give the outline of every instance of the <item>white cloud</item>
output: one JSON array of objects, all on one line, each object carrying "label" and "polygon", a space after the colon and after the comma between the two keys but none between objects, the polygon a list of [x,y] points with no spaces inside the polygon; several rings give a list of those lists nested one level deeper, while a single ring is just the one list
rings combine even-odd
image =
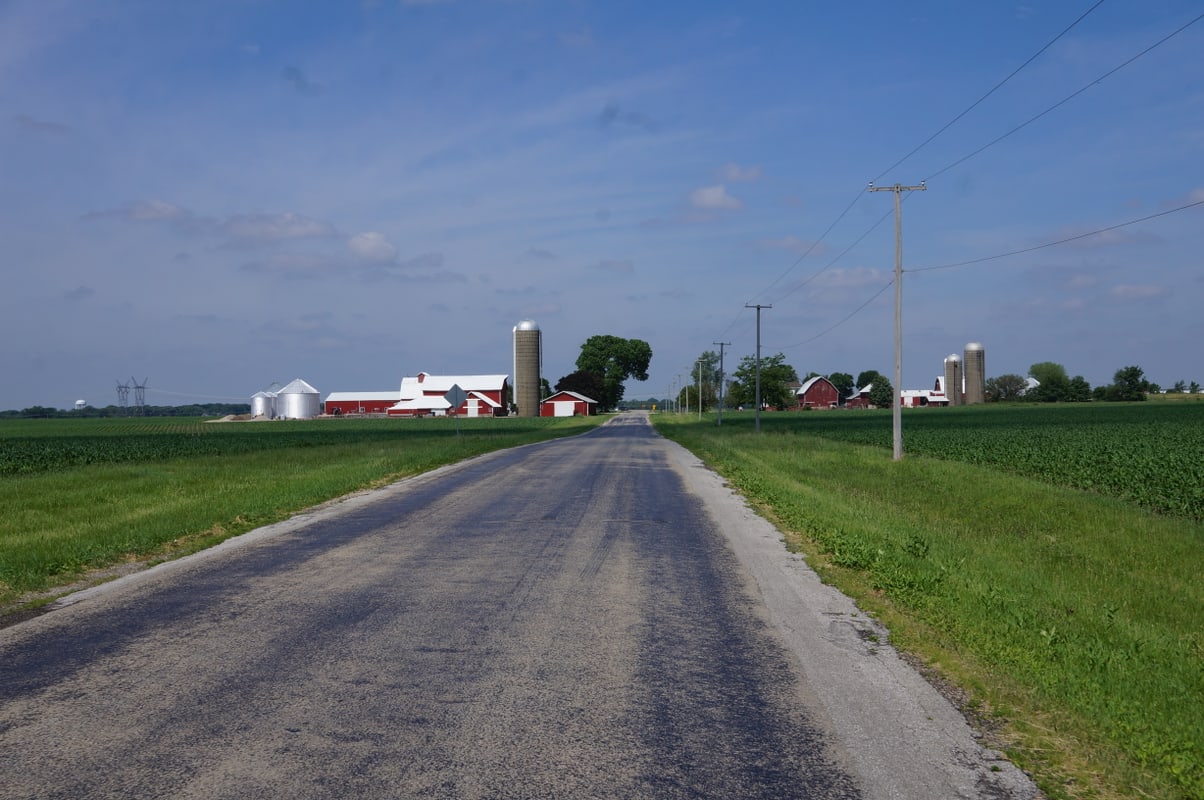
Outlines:
[{"label": "white cloud", "polygon": [[1111,290],[1112,296],[1121,299],[1147,299],[1161,296],[1167,293],[1164,287],[1148,284],[1120,284],[1115,286]]},{"label": "white cloud", "polygon": [[397,255],[397,248],[386,239],[382,234],[375,232],[364,232],[351,237],[348,241],[348,247],[356,256],[367,261],[380,263],[393,261]]},{"label": "white cloud", "polygon": [[770,249],[783,250],[798,255],[802,255],[812,251],[815,255],[821,255],[828,249],[820,243],[808,240],[802,240],[790,235],[778,239],[766,239],[759,242],[761,246]]},{"label": "white cloud", "polygon": [[753,166],[743,167],[737,164],[729,162],[719,171],[722,179],[733,182],[750,182],[758,180],[763,175],[759,166]]},{"label": "white cloud", "polygon": [[292,212],[274,214],[240,215],[228,219],[223,226],[224,231],[233,238],[238,240],[271,241],[333,236],[337,233],[333,226]]},{"label": "white cloud", "polygon": [[728,194],[726,188],[723,184],[705,187],[694,190],[690,195],[690,202],[693,207],[707,210],[722,209],[739,209],[743,207],[743,203],[738,199]]}]

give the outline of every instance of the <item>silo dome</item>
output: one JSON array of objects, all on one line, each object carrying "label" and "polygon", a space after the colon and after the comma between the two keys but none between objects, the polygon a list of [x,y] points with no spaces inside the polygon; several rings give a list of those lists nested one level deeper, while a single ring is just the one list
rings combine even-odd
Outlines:
[{"label": "silo dome", "polygon": [[519,322],[513,331],[540,331],[538,324],[533,320],[527,319]]}]

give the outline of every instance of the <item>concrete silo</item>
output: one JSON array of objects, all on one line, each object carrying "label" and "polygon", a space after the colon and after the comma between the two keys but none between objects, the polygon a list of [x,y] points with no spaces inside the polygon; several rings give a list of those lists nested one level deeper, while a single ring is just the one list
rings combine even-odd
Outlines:
[{"label": "concrete silo", "polygon": [[969,404],[983,403],[985,399],[985,352],[982,343],[972,342],[965,345],[964,356],[965,392],[964,403]]},{"label": "concrete silo", "polygon": [[944,389],[950,406],[956,406],[964,403],[962,383],[963,379],[961,358],[956,354],[950,354],[944,361]]},{"label": "concrete silo", "polygon": [[539,405],[541,398],[541,333],[537,324],[532,320],[523,320],[513,329],[514,343],[514,402],[517,407],[517,415],[521,417],[537,417],[540,413]]}]

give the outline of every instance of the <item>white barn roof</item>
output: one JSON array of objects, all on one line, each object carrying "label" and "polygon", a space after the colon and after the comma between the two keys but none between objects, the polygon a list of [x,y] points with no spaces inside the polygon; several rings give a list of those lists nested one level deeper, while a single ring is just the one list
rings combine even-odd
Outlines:
[{"label": "white barn roof", "polygon": [[403,377],[400,388],[400,396],[403,400],[435,392],[446,393],[454,385],[460,386],[465,392],[480,391],[501,391],[510,376],[504,374],[492,375],[455,375],[441,376],[419,373],[420,375]]}]

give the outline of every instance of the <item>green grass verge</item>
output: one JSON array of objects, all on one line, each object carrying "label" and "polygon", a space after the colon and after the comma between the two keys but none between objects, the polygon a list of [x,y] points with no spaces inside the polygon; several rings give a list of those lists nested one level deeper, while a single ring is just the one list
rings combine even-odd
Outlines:
[{"label": "green grass verge", "polygon": [[[0,447],[35,439],[59,468],[0,476],[0,607],[9,606],[22,596],[69,583],[88,573],[130,560],[162,559],[192,552],[258,526],[277,521],[318,503],[497,449],[584,432],[602,422],[602,418],[460,420],[459,435],[454,420],[325,420],[308,422],[203,424],[199,421],[156,423],[136,420],[0,421]],[[88,452],[97,462],[61,466],[63,452]],[[174,456],[178,452],[194,452],[198,438],[206,444],[200,455]],[[148,436],[162,439],[151,449],[144,443]],[[108,451],[95,445],[101,438],[112,442]]]},{"label": "green grass verge", "polygon": [[724,418],[723,427],[681,416],[654,415],[658,430],[695,452],[775,521],[824,578],[852,596],[889,625],[894,643],[967,691],[972,709],[994,726],[1008,755],[1034,774],[1050,798],[1204,798],[1204,583],[1200,576],[1204,526],[1192,518],[1160,516],[1120,498],[1101,496],[984,466],[915,456],[892,462],[889,448],[845,443],[807,433],[807,414],[778,415],[773,425],[756,434],[747,415]]}]

